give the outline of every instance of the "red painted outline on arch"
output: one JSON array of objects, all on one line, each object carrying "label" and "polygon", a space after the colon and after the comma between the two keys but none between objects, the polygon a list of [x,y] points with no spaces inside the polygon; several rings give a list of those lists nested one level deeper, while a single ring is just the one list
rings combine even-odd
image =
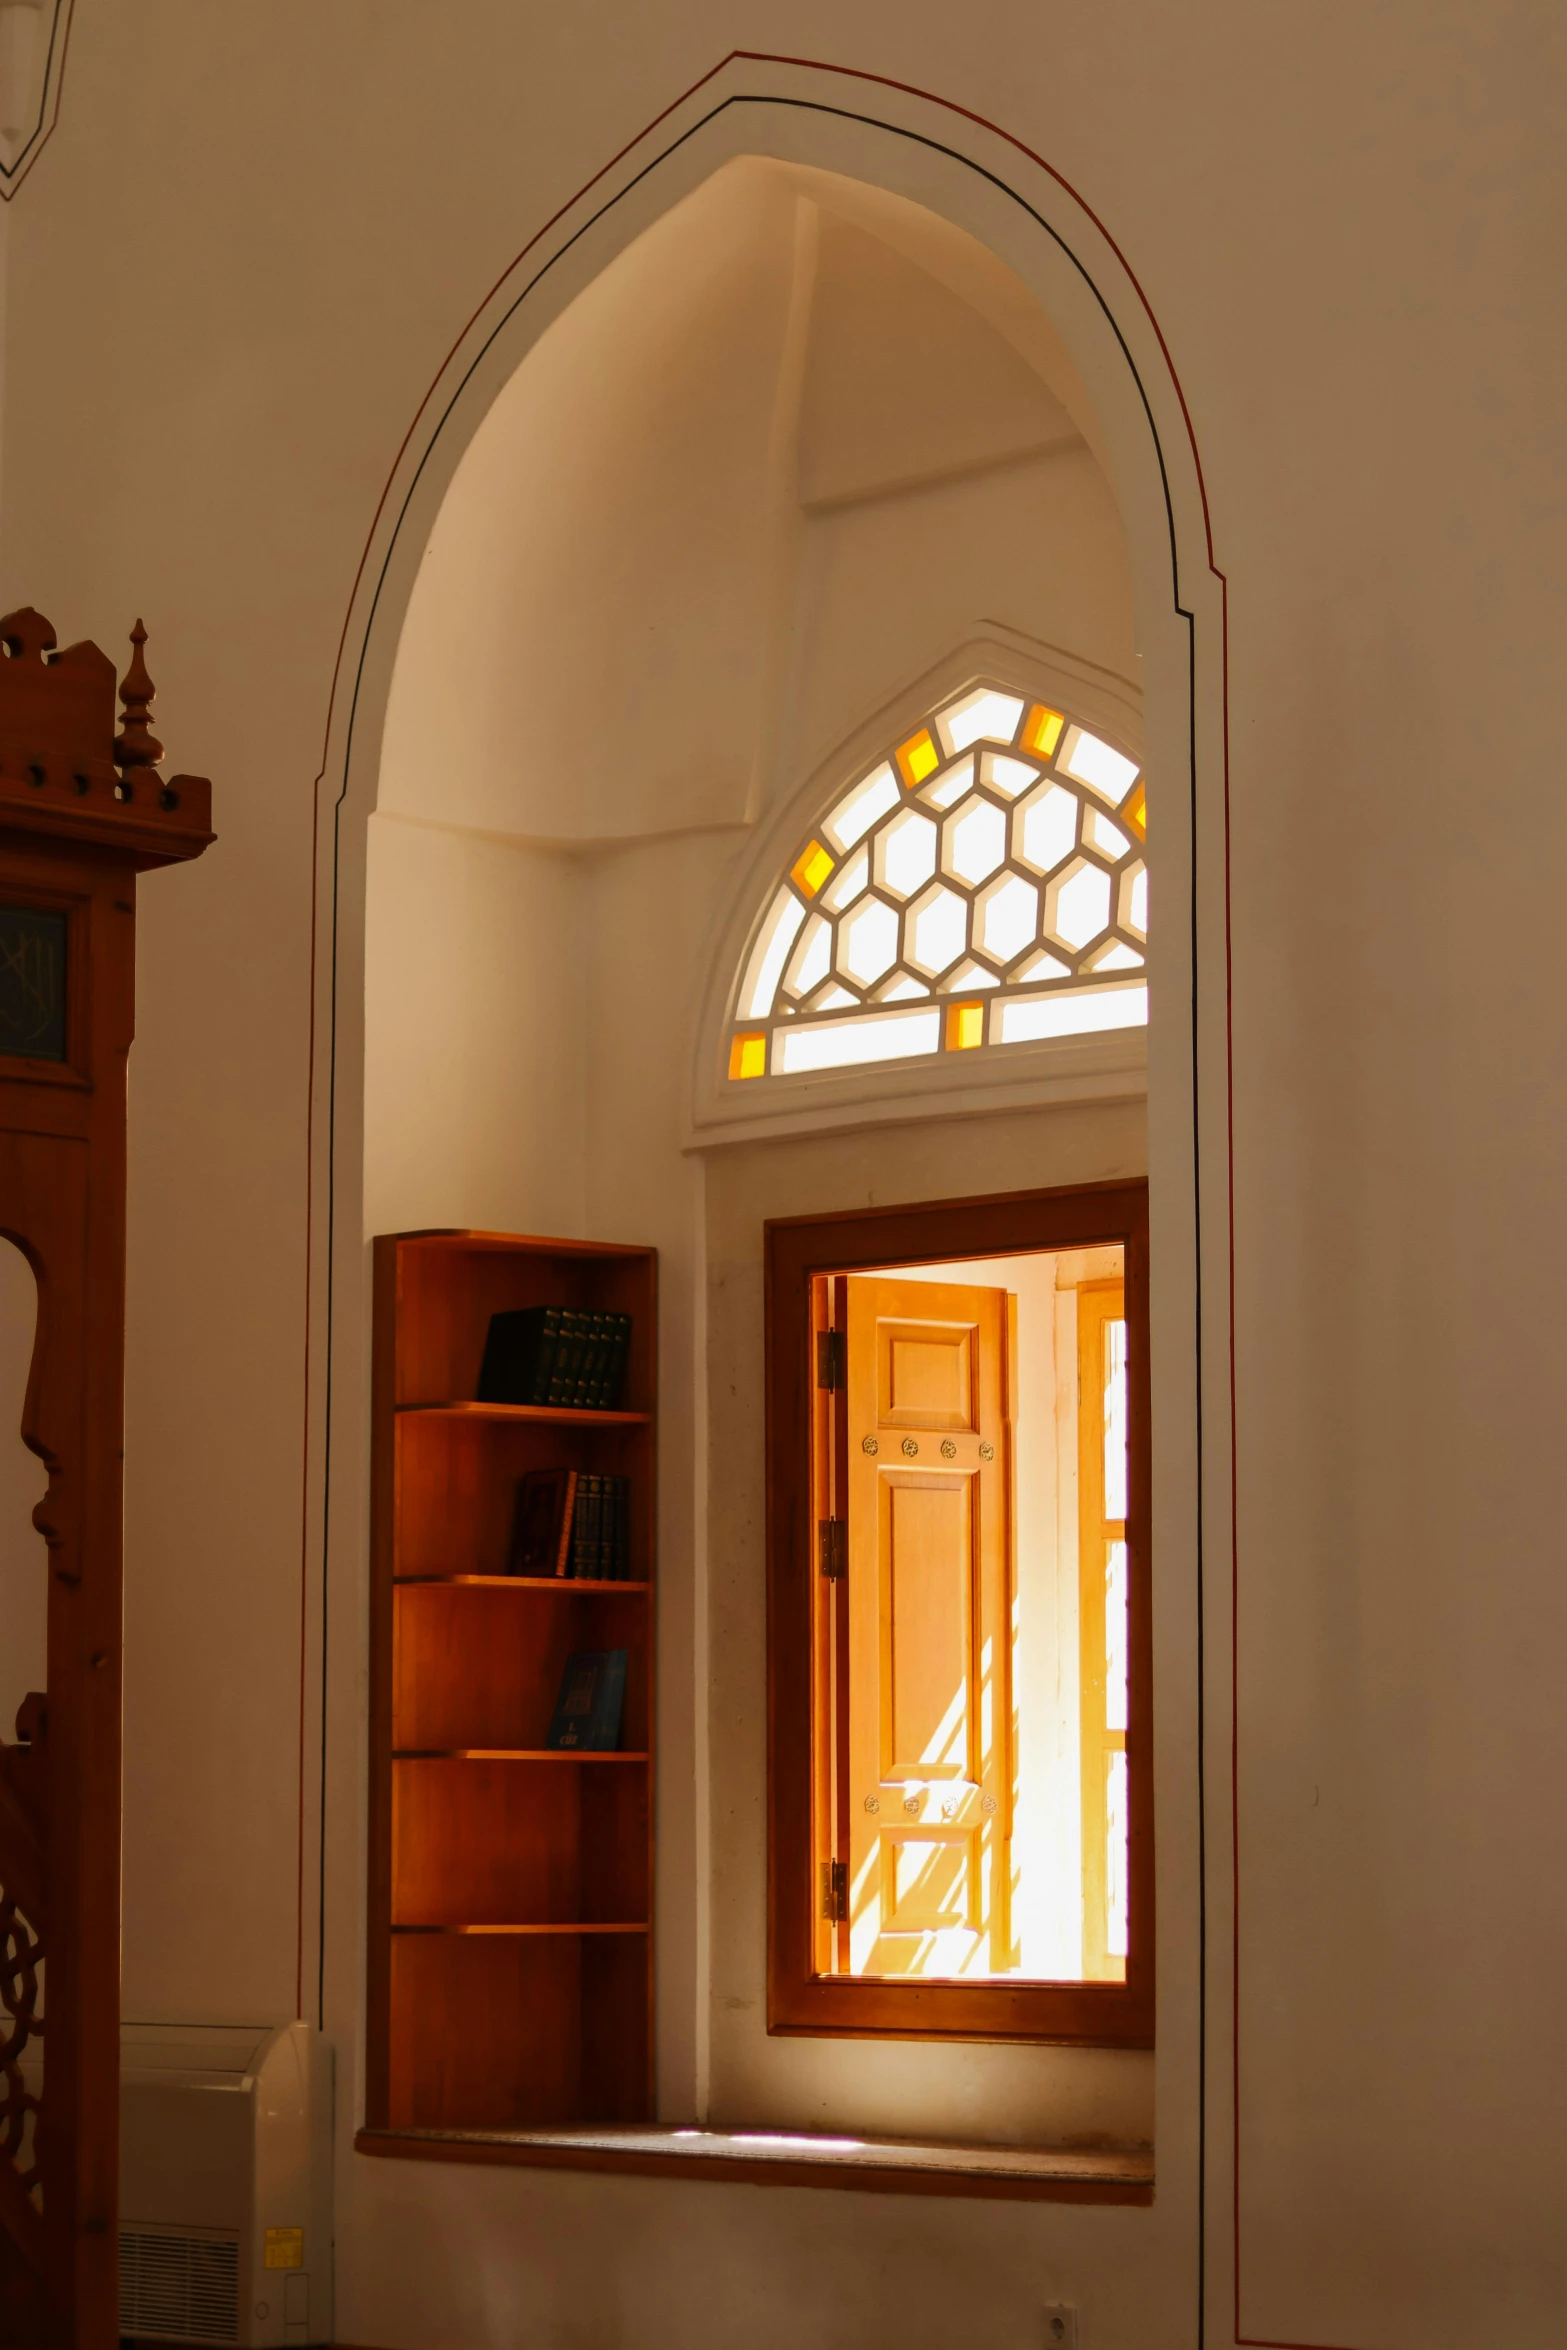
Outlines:
[{"label": "red painted outline on arch", "polygon": [[54,95],[49,117],[14,178],[0,178],[0,201],[10,202],[25,182],[52,137],[59,120],[71,35],[73,29],[75,0],[63,0],[63,5],[51,27],[51,33],[58,31],[60,42],[59,64],[54,76]]}]

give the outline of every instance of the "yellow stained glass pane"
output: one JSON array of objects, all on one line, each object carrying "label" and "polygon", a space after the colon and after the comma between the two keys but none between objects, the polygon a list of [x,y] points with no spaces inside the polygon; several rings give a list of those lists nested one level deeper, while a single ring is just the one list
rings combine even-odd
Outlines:
[{"label": "yellow stained glass pane", "polygon": [[1119,812],[1126,823],[1133,827],[1140,838],[1146,840],[1146,797],[1144,783],[1140,780]]},{"label": "yellow stained glass pane", "polygon": [[1040,705],[1033,705],[1024,728],[1023,742],[1025,747],[1042,757],[1048,758],[1054,751],[1060,739],[1065,723],[1064,715]]},{"label": "yellow stained glass pane", "polygon": [[949,1050],[971,1049],[983,1044],[984,1005],[976,1002],[953,1003],[947,1007],[946,1026],[946,1045]]},{"label": "yellow stained glass pane", "polygon": [[802,853],[791,870],[791,878],[804,895],[810,898],[817,894],[834,869],[834,858],[822,843],[813,839]]},{"label": "yellow stained glass pane", "polygon": [[940,766],[940,754],[928,730],[923,729],[898,748],[896,758],[906,786],[911,789],[915,788]]},{"label": "yellow stained glass pane", "polygon": [[766,1070],[767,1040],[765,1033],[736,1034],[731,1041],[728,1072],[731,1079],[743,1079],[763,1076]]}]

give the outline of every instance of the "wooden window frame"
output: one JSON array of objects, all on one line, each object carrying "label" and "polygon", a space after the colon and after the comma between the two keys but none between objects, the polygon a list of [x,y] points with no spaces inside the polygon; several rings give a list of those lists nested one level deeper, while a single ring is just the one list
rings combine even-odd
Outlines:
[{"label": "wooden window frame", "polygon": [[[768,2029],[774,2035],[1046,2042],[1149,2049],[1154,2043],[1155,1961],[1148,1319],[1147,1181],[1138,1180],[770,1221],[764,1227],[766,1278],[768,1613]],[[1123,1250],[1128,1345],[1129,1947],[1125,1982],[887,1981],[816,1972],[818,1944],[813,1680],[818,1668],[813,1600],[818,1572],[811,1475],[813,1444],[820,1442],[811,1306],[814,1276],[1119,1244]]]}]

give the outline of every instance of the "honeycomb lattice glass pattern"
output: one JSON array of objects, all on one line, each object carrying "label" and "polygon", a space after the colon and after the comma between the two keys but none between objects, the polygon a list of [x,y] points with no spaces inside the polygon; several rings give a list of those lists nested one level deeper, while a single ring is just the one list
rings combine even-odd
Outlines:
[{"label": "honeycomb lattice glass pattern", "polygon": [[1145,1024],[1147,936],[1146,795],[1136,762],[1069,716],[998,684],[975,685],[930,715],[853,782],[807,832],[757,926],[741,974],[727,1045],[728,1074],[739,1080],[1018,1044]]}]

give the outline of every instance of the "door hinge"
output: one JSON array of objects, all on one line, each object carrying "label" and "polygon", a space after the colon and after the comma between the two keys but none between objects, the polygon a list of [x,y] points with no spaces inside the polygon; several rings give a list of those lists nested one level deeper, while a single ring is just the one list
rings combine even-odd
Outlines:
[{"label": "door hinge", "polygon": [[842,1922],[848,1917],[848,1865],[842,1861],[828,1861],[820,1864],[821,1892],[821,1916],[827,1922]]},{"label": "door hinge", "polygon": [[822,1389],[840,1392],[846,1387],[846,1356],[845,1337],[843,1331],[828,1329],[817,1333],[817,1386]]},{"label": "door hinge", "polygon": [[844,1580],[847,1572],[847,1520],[841,1517],[818,1521],[820,1574],[827,1580]]}]

